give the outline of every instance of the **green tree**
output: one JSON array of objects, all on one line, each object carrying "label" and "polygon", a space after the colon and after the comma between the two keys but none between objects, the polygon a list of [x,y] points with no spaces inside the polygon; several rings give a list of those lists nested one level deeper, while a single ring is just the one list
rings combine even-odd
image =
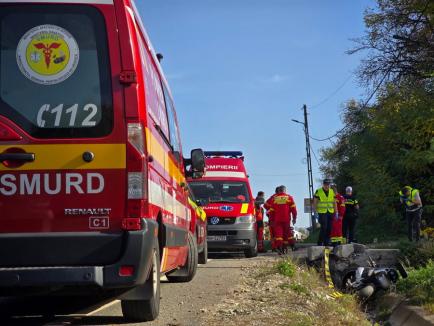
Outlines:
[{"label": "green tree", "polygon": [[401,84],[399,88],[390,85],[382,92],[375,105],[364,107],[351,100],[345,108],[343,118],[348,127],[345,132],[333,146],[323,150],[322,157],[325,163],[322,167],[323,174],[332,174],[339,185],[353,185],[361,203],[361,216],[359,224],[360,234],[365,241],[374,238],[394,238],[405,231],[405,224],[402,220],[401,207],[398,200],[398,190],[406,184],[419,188],[425,205],[425,216],[429,220],[433,219],[434,205],[434,147],[434,97],[425,87]]},{"label": "green tree", "polygon": [[377,0],[377,8],[367,10],[365,14],[365,24],[367,28],[367,34],[363,37],[356,39],[356,47],[349,51],[350,54],[367,50],[367,56],[362,60],[359,72],[360,80],[368,85],[392,81],[396,83],[408,78],[425,79],[434,77],[434,2],[430,0]]},{"label": "green tree", "polygon": [[362,83],[373,90],[368,100],[376,93],[376,103],[371,105],[353,100],[349,101],[344,108],[342,119],[345,126],[338,134],[338,138],[332,146],[322,150],[322,157],[324,164],[320,167],[325,175],[332,175],[340,186],[353,185],[361,204],[359,227],[361,239],[367,241],[377,238],[394,238],[405,232],[405,223],[402,219],[402,209],[398,199],[398,192],[402,186],[409,185],[420,189],[424,206],[424,215],[429,222],[433,224],[434,203],[434,2],[430,0],[377,0],[377,8],[365,11],[366,35],[356,40],[357,46],[349,54],[367,50],[366,56],[362,61],[358,71],[359,78]]}]

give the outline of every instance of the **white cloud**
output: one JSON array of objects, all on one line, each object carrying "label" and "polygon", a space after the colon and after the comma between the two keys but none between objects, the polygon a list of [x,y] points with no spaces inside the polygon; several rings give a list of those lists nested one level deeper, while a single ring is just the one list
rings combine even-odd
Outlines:
[{"label": "white cloud", "polygon": [[270,77],[266,78],[264,81],[268,83],[281,83],[289,79],[289,76],[287,75],[275,74]]}]

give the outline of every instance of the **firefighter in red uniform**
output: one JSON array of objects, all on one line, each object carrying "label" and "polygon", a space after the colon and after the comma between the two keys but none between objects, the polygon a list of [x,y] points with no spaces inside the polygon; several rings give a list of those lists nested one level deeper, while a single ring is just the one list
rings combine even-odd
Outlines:
[{"label": "firefighter in red uniform", "polygon": [[278,193],[274,195],[269,199],[271,208],[273,215],[273,229],[275,240],[275,245],[277,249],[279,254],[283,254],[287,249],[288,243],[292,238],[290,227],[291,227],[291,214],[292,216],[292,220],[294,225],[296,223],[297,213],[295,203],[293,199],[290,195],[286,194],[286,187],[281,185],[278,189]]},{"label": "firefighter in red uniform", "polygon": [[264,252],[264,226],[263,222],[264,210],[261,206],[265,204],[265,199],[264,197],[265,195],[263,191],[259,191],[256,198],[255,199],[255,211],[257,227],[257,235],[258,251],[260,252]]},{"label": "firefighter in red uniform", "polygon": [[277,195],[279,188],[280,187],[276,187],[275,192],[275,194],[270,197],[265,203],[263,206],[267,211],[267,213],[269,229],[270,236],[271,246],[272,251],[275,251],[277,249],[276,245],[274,227],[274,214],[272,206],[273,198]]},{"label": "firefighter in red uniform", "polygon": [[338,192],[336,184],[331,184],[331,188],[332,188],[335,194],[335,198],[337,206],[338,212],[338,214],[332,218],[332,223],[331,228],[330,239],[333,246],[337,246],[343,242],[342,227],[343,220],[345,212],[345,198],[340,194]]}]

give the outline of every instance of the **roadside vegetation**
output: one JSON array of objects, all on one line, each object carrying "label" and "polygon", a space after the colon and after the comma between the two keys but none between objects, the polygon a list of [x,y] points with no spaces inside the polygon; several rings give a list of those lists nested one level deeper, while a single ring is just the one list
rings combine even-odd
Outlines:
[{"label": "roadside vegetation", "polygon": [[422,241],[418,243],[410,242],[406,240],[399,242],[397,246],[401,253],[401,257],[403,258],[406,265],[417,269],[418,268],[425,267],[430,262],[434,261],[434,239],[430,240]]},{"label": "roadside vegetation", "polygon": [[[408,277],[404,279],[400,278],[396,286],[396,293],[401,297],[409,300],[410,304],[422,306],[428,313],[434,314],[434,239],[424,239],[417,243],[404,239],[397,241],[392,241],[368,245],[372,248],[383,249],[400,249],[400,261],[406,266]],[[391,312],[388,308],[390,308],[386,301],[384,314],[387,318]],[[381,320],[381,308],[377,315],[377,319]]]},{"label": "roadside vegetation", "polygon": [[397,241],[393,241],[370,244],[369,245],[370,248],[383,249],[400,249],[400,259],[406,267],[416,268],[425,267],[431,259],[434,261],[434,239],[424,239],[418,242],[410,242],[405,237]]},{"label": "roadside vegetation", "polygon": [[409,298],[411,303],[423,306],[425,309],[431,313],[434,313],[434,261],[430,260],[425,267],[421,267],[418,269],[413,269],[409,271],[409,276],[405,279],[400,279],[397,284],[397,291]]},{"label": "roadside vegetation", "polygon": [[212,326],[223,323],[230,323],[236,325],[285,325],[304,326],[319,325],[323,326],[348,325],[371,325],[361,311],[355,298],[350,295],[344,295],[340,298],[336,299],[331,296],[333,289],[329,289],[318,273],[305,266],[298,265],[290,259],[281,259],[277,261],[270,260],[267,264],[260,267],[248,270],[242,284],[234,291],[234,295],[218,306],[210,318],[205,321]]},{"label": "roadside vegetation", "polygon": [[345,127],[330,139],[332,143],[323,148],[322,153],[323,164],[321,168],[324,175],[333,177],[340,187],[353,186],[361,206],[357,239],[363,243],[369,243],[375,240],[379,242],[394,240],[406,234],[406,224],[402,208],[399,203],[398,192],[403,186],[409,185],[420,190],[424,208],[423,217],[426,225],[434,227],[434,131],[432,127],[434,123],[434,2],[430,0],[377,0],[377,6],[365,12],[366,34],[355,41],[355,48],[348,53],[364,53],[358,72],[359,82],[366,87],[366,96],[361,100],[351,99],[343,106],[342,119]]},{"label": "roadside vegetation", "polygon": [[318,240],[320,229],[318,228],[314,231],[309,232],[309,236],[303,241],[306,243],[312,243],[316,244]]}]

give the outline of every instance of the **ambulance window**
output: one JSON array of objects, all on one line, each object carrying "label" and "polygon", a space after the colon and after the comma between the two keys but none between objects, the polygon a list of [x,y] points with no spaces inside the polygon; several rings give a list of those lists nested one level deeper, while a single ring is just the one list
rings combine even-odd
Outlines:
[{"label": "ambulance window", "polygon": [[96,8],[83,5],[27,5],[0,5],[0,100],[1,114],[12,120],[32,136],[39,138],[64,138],[101,137],[110,133],[113,126],[113,113],[110,64],[108,54],[107,36],[104,17]]},{"label": "ambulance window", "polygon": [[164,86],[164,93],[166,106],[167,110],[169,126],[170,139],[171,147],[172,145],[174,155],[179,162],[181,161],[181,149],[180,145],[179,132],[174,109],[173,104],[168,92],[167,88]]}]

